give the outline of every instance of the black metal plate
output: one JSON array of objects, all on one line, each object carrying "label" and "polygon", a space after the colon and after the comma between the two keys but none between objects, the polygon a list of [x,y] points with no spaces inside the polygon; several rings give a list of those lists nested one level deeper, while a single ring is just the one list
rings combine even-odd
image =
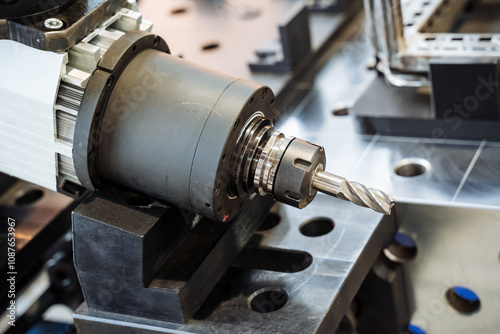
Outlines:
[{"label": "black metal plate", "polygon": [[[9,20],[0,21],[0,38],[11,39],[32,47],[43,50],[60,51],[68,49],[94,30],[106,20],[126,4],[127,0],[76,0],[71,5],[57,13],[51,11],[32,16]],[[61,30],[55,31],[50,31],[44,27],[44,21],[49,18],[57,18],[64,22],[64,26]]]}]

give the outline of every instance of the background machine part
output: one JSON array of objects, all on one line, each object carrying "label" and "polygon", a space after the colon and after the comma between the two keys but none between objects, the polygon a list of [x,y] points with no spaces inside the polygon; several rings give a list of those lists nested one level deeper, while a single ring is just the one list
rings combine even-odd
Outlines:
[{"label": "background machine part", "polygon": [[380,69],[391,84],[400,87],[417,87],[427,85],[431,79],[426,75],[431,69],[433,63],[477,64],[492,62],[500,56],[496,43],[499,31],[494,22],[494,16],[484,17],[484,12],[497,10],[497,1],[484,1],[456,0],[452,5],[447,1],[440,0],[420,1],[399,0],[395,1],[387,0],[365,0],[365,7],[367,11],[367,23],[370,28],[369,33],[375,48],[376,54],[380,61]]},{"label": "background machine part", "polygon": [[[401,136],[408,135],[431,138],[451,138],[467,140],[499,140],[498,127],[500,120],[500,99],[498,61],[500,54],[498,44],[500,30],[497,23],[498,1],[483,0],[479,1],[461,0],[450,2],[446,0],[396,0],[365,0],[368,30],[378,62],[376,68],[383,76],[373,81],[353,107],[363,132]],[[407,109],[400,107],[411,101],[412,108]]]}]

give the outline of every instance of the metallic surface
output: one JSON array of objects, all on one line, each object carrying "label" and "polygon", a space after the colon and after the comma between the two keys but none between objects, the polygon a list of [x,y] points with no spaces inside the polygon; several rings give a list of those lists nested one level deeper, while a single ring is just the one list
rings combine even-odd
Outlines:
[{"label": "metallic surface", "polygon": [[229,194],[244,197],[255,192],[262,196],[269,194],[278,201],[301,209],[307,206],[315,197],[318,190],[324,193],[374,210],[389,215],[394,204],[394,197],[376,189],[368,188],[358,182],[350,182],[343,178],[324,171],[326,164],[326,158],[324,148],[297,138],[286,138],[284,134],[275,130],[270,120],[264,117],[258,112],[249,119],[240,136],[229,165]]},{"label": "metallic surface", "polygon": [[[248,268],[232,268],[222,280],[191,320],[186,324],[177,324],[109,313],[102,315],[82,305],[75,313],[75,320],[79,329],[90,331],[105,331],[109,333],[122,333],[126,330],[131,333],[235,333],[244,330],[253,333],[285,332],[296,333],[331,333],[341,321],[369,268],[382,248],[386,247],[396,229],[395,223],[390,216],[381,220],[381,215],[365,209],[354,207],[342,201],[333,201],[327,196],[319,194],[315,201],[302,211],[288,206],[280,206],[278,213],[282,222],[269,230],[257,232],[252,243],[261,247],[276,248],[276,252],[283,252],[286,264],[287,255],[292,251],[302,251],[313,257],[312,262],[289,263],[287,270],[270,267],[265,270]],[[281,289],[287,292],[288,300],[284,307],[274,312],[264,313],[253,311],[248,307],[249,297],[263,289]],[[328,217],[334,220],[336,226],[330,233],[316,237],[305,236],[298,230],[302,222],[313,222],[319,217]]]},{"label": "metallic surface", "polygon": [[[274,44],[279,37],[278,23],[291,12],[297,4],[303,4],[304,0],[246,0],[240,1],[212,0],[208,1],[192,0],[176,0],[172,1],[140,1],[138,6],[144,17],[155,22],[154,32],[167,40],[172,49],[174,55],[181,55],[185,58],[207,67],[267,85],[279,96],[295,73],[252,73],[247,63],[255,58],[255,52],[269,44]],[[326,11],[309,13],[309,29],[311,33],[311,42],[313,53],[321,54],[325,49],[321,47],[341,30],[361,8],[361,1],[351,0],[345,11],[331,12]],[[309,65],[314,64],[318,59],[313,57],[309,61]],[[218,45],[214,48],[206,49],[206,45]]]},{"label": "metallic surface", "polygon": [[[127,4],[127,0],[74,0],[72,5],[65,8],[53,16],[51,12],[43,13],[38,15],[9,20],[0,20],[0,39],[10,39],[41,50],[62,51],[69,48],[89,34],[107,19],[117,12]],[[53,31],[47,29],[44,25],[45,20],[50,18],[57,19],[64,23],[64,29]]]},{"label": "metallic surface", "polygon": [[344,178],[333,174],[322,171],[318,171],[315,175],[312,181],[312,187],[322,192],[364,207],[368,207],[376,211],[387,215],[391,215],[391,210],[395,203],[395,198],[393,195],[389,195],[377,189],[369,188],[357,182],[348,181]]},{"label": "metallic surface", "polygon": [[[408,288],[414,291],[414,302],[416,306],[411,321],[424,329],[429,333],[464,333],[474,330],[484,333],[496,333],[500,320],[497,315],[500,307],[500,286],[497,281],[500,274],[498,237],[500,233],[500,209],[483,209],[461,206],[442,207],[431,205],[404,204],[397,207],[397,217],[403,231],[415,239],[419,252],[416,259],[406,265],[408,282]],[[477,294],[481,304],[480,309],[470,314],[456,311],[447,301],[446,291],[456,286],[464,286]]]},{"label": "metallic surface", "polygon": [[56,193],[23,181],[19,181],[11,187],[3,191],[0,197],[0,211],[3,216],[11,216],[18,219],[17,230],[17,240],[16,247],[20,250],[26,245],[50,222],[51,222],[62,209],[72,202],[71,198]]},{"label": "metallic surface", "polygon": [[323,169],[326,165],[326,158],[324,149],[319,146],[300,139],[293,139],[284,153],[283,157],[277,170],[273,192],[276,199],[281,202],[290,205],[300,208],[303,208],[311,202],[316,196],[316,191],[312,186],[314,174],[318,169]]},{"label": "metallic surface", "polygon": [[87,197],[73,214],[74,262],[86,301],[90,308],[98,312],[110,313],[183,323],[187,322],[205,299],[251,237],[254,231],[266,217],[273,202],[271,198],[258,197],[246,206],[240,215],[230,223],[224,224],[203,218],[194,228],[184,217],[182,210],[150,201],[137,201],[140,197],[104,187]]},{"label": "metallic surface", "polygon": [[276,130],[271,136],[262,150],[255,170],[254,185],[256,192],[262,195],[273,192],[276,174],[278,167],[290,143],[291,139],[285,137],[285,135],[277,131]]},{"label": "metallic surface", "polygon": [[73,148],[73,160],[75,171],[79,181],[85,188],[92,190],[97,186],[100,180],[96,167],[96,155],[97,147],[101,140],[101,134],[109,132],[110,128],[101,131],[100,127],[102,122],[109,125],[109,121],[102,120],[104,112],[108,102],[109,96],[119,76],[130,60],[139,52],[149,49],[155,49],[161,52],[170,52],[165,41],[152,34],[148,34],[143,31],[134,31],[122,36],[110,46],[99,61],[99,65],[90,78],[81,102],[75,124],[74,137],[72,142]]},{"label": "metallic surface", "polygon": [[269,119],[264,117],[261,112],[257,112],[248,119],[241,132],[235,150],[232,155],[229,167],[229,174],[230,182],[228,185],[230,194],[238,196],[244,197],[255,192],[260,195],[272,194],[276,170],[286,149],[290,142],[283,134],[275,130],[273,126],[273,122]]},{"label": "metallic surface", "polygon": [[[290,93],[296,100],[288,101],[286,107],[289,117],[280,123],[278,129],[324,146],[330,161],[329,169],[350,179],[356,179],[372,187],[379,187],[397,195],[404,208],[413,208],[417,211],[402,211],[407,215],[427,221],[428,213],[421,215],[417,212],[423,203],[431,202],[442,204],[445,208],[434,207],[437,213],[454,210],[459,206],[498,206],[498,195],[500,191],[495,182],[500,171],[494,157],[500,155],[500,146],[487,141],[460,141],[443,138],[424,139],[403,137],[394,138],[381,135],[361,135],[356,133],[356,123],[353,116],[333,116],[332,111],[339,105],[349,105],[361,94],[375,74],[360,66],[370,61],[368,44],[360,30],[353,26],[347,30],[343,41],[332,46],[332,57],[314,79],[305,78],[294,86]],[[265,333],[275,322],[295,326],[300,318],[296,313],[288,313],[285,317],[286,305],[282,310],[267,314],[246,313],[247,297],[259,290],[297,275],[258,270],[246,270],[242,280],[233,280],[242,283],[233,297],[220,305],[220,311],[207,312],[208,316],[195,317],[189,328],[173,326],[178,331],[208,332],[222,328],[236,328],[236,323]],[[318,195],[316,201],[301,212],[291,208],[282,208],[280,225],[264,233],[263,244],[288,249],[310,249],[313,257],[319,246],[326,254],[333,248],[337,258],[350,258],[356,254],[353,250],[355,242],[348,242],[347,236],[352,231],[359,232],[366,222],[353,225],[351,218],[338,242],[342,245],[328,241],[308,243],[307,239],[291,239],[286,236],[296,232],[292,227],[320,215],[334,218],[336,224],[333,233],[338,232],[340,219],[337,214],[369,213],[338,201],[332,201],[326,196]],[[437,291],[428,293],[424,283],[433,277],[431,273],[420,277],[410,287],[409,295],[416,295],[415,310],[426,309],[426,296],[439,299],[443,296]],[[395,173],[396,166],[413,161],[427,161],[422,164],[427,167],[422,174],[414,176],[402,176]],[[429,220],[427,225],[430,232],[422,236],[414,235],[418,243],[421,238],[427,239],[426,244],[432,250],[440,247],[440,240],[432,237],[438,227]],[[454,312],[452,320],[462,323],[462,332],[476,327],[481,322],[474,320],[481,311],[466,318]],[[158,328],[169,324],[155,323],[155,327],[148,327],[138,319],[134,319],[137,323],[135,330],[163,331]],[[318,278],[314,274],[296,279],[296,286],[311,287],[308,282]],[[100,322],[94,315],[82,308],[80,317]],[[478,217],[489,216],[488,210],[479,208],[472,211]],[[433,326],[446,326],[440,318],[441,313],[432,318]],[[422,265],[433,259],[430,255],[415,259]],[[118,326],[125,325],[125,317],[111,321]],[[462,257],[463,265],[473,265],[475,260]],[[241,319],[255,319],[256,325],[250,325]],[[290,316],[296,316],[293,323],[284,322]],[[308,294],[318,299],[318,294],[309,290]],[[411,109],[409,105],[401,104],[402,109]],[[447,250],[445,256],[452,256],[453,251]],[[459,234],[461,238],[468,238],[465,232]],[[311,308],[300,308],[302,314]],[[443,271],[441,277],[448,277],[447,273]],[[477,246],[482,238],[476,238]],[[327,290],[321,290],[321,296]],[[326,211],[332,209],[331,215]]]},{"label": "metallic surface", "polygon": [[[384,75],[374,81],[356,104],[353,111],[358,117],[361,131],[368,134],[379,134],[391,136],[411,136],[443,139],[450,138],[468,140],[500,140],[498,130],[498,92],[491,87],[496,87],[499,55],[497,22],[500,5],[499,1],[471,1],[417,0],[365,0],[369,28],[367,32],[371,38],[378,61],[376,69]],[[471,108],[466,104],[472,99],[478,102],[477,108]],[[459,113],[463,105],[471,113]],[[481,90],[487,90],[488,95],[480,95]]]},{"label": "metallic surface", "polygon": [[250,69],[254,72],[288,72],[292,71],[302,62],[307,61],[307,57],[311,57],[311,40],[309,28],[309,11],[307,6],[303,3],[298,2],[292,8],[291,13],[286,16],[279,24],[279,43],[267,45],[255,50],[256,59],[249,63]]},{"label": "metallic surface", "polygon": [[[10,301],[7,292],[9,288],[8,284],[3,284],[0,293],[0,307],[2,307],[2,315],[0,323],[0,331],[19,332],[24,332],[41,319],[42,313],[51,305],[57,303],[67,303],[74,307],[79,304],[82,300],[77,281],[71,261],[71,239],[66,237],[71,225],[70,218],[72,209],[79,203],[70,198],[55,192],[21,181],[0,174],[0,217],[2,224],[0,231],[0,249],[7,254],[7,223],[8,218],[15,220],[16,250],[15,264],[16,280],[16,311],[17,318],[16,327],[7,326],[8,317],[4,313]],[[0,261],[3,280],[9,271],[8,266],[7,257],[1,256]],[[31,285],[37,278],[40,271],[44,272],[48,277],[46,286],[37,281],[36,288]],[[55,275],[58,271],[62,276]],[[45,269],[50,267],[50,273]]]},{"label": "metallic surface", "polygon": [[51,30],[57,30],[61,29],[64,25],[63,21],[60,20],[55,18],[51,18],[49,19],[45,19],[47,20],[43,21],[43,25],[46,29]]},{"label": "metallic surface", "polygon": [[[340,105],[351,105],[373,79],[374,73],[359,65],[369,63],[368,42],[362,32],[356,30],[344,43],[338,43],[336,52],[306,91],[306,98],[299,102],[292,115],[277,128],[281,131],[291,133],[323,146],[329,158],[329,170],[336,173],[397,195],[396,218],[403,226],[402,230],[410,235],[417,242],[418,254],[415,260],[404,266],[410,281],[408,285],[408,296],[413,296],[412,320],[430,333],[467,333],[478,328],[485,333],[496,333],[498,325],[498,317],[489,312],[498,312],[498,284],[493,282],[498,276],[498,215],[500,187],[499,181],[500,167],[498,160],[500,149],[498,143],[485,140],[457,140],[445,137],[413,138],[404,136],[403,129],[400,137],[391,137],[379,134],[365,135],[356,133],[357,123],[354,115],[336,116],[331,113]],[[488,306],[471,315],[464,316],[458,313],[447,304],[444,294],[452,285],[465,285],[487,300]],[[393,99],[378,96],[364,106],[364,111],[377,113],[384,110],[375,102],[385,99],[391,102],[399,102],[397,107],[402,112],[410,113],[415,106],[415,102],[400,100],[396,94]],[[413,162],[417,162],[427,168],[422,174],[413,176],[400,176],[395,171],[396,167]],[[306,86],[302,84],[296,86],[295,94]]]},{"label": "metallic surface", "polygon": [[355,114],[359,131],[368,135],[379,134],[385,136],[400,136],[405,137],[410,136],[427,138],[429,140],[438,142],[442,140],[453,139],[480,141],[484,139],[497,142],[500,140],[500,134],[498,130],[498,121],[476,120],[470,120],[458,113],[448,113],[446,117],[439,119],[433,114],[429,89],[422,89],[411,87],[395,87],[388,85],[384,78],[378,76],[370,84],[363,94],[351,108],[351,113]]},{"label": "metallic surface", "polygon": [[[500,36],[494,31],[483,33],[468,33],[463,29],[458,32],[453,30],[460,21],[460,15],[470,2],[465,0],[455,0],[452,5],[448,0],[365,0],[373,40],[378,56],[381,60],[381,69],[389,82],[396,86],[403,86],[416,87],[426,85],[427,79],[425,74],[429,69],[429,63],[435,60],[450,62],[461,62],[466,61],[480,63],[497,59],[500,53],[496,42]],[[493,1],[483,1],[473,8],[491,5],[495,8],[499,5]],[[494,22],[497,18],[493,16],[489,20]],[[488,15],[484,21],[488,22]]]},{"label": "metallic surface", "polygon": [[7,19],[23,17],[33,15],[39,15],[43,13],[56,13],[60,8],[70,4],[73,0],[45,1],[17,0],[0,0],[0,19]]},{"label": "metallic surface", "polygon": [[[12,40],[0,40],[0,71],[4,79],[0,84],[0,160],[0,168],[3,172],[49,189],[73,196],[81,192],[81,185],[76,175],[73,159],[73,141],[77,116],[85,117],[86,110],[81,103],[89,80],[106,50],[128,31],[139,29],[148,30],[153,25],[142,18],[140,14],[133,10],[121,9],[96,30],[65,52],[50,52],[36,49]],[[83,147],[84,142],[77,142],[76,150]],[[155,42],[153,37],[149,44],[153,46]],[[163,46],[158,38],[158,47]],[[138,43],[136,50],[143,44]],[[93,112],[96,106],[90,108]]]},{"label": "metallic surface", "polygon": [[64,24],[60,19],[54,18],[49,18],[44,21],[44,27],[49,30],[60,30],[62,27],[63,29]]},{"label": "metallic surface", "polygon": [[[361,67],[369,60],[370,50],[359,29],[360,21],[355,21],[338,42],[333,45],[329,55],[333,55],[321,71],[292,85],[290,102],[278,101],[289,117],[280,124],[279,129],[324,146],[328,154],[330,170],[373,187],[380,187],[398,195],[395,218],[418,244],[418,254],[414,261],[404,265],[404,270],[409,270],[411,282],[407,283],[409,297],[414,295],[413,321],[430,332],[447,333],[467,333],[476,330],[486,333],[496,333],[498,325],[498,214],[500,187],[498,182],[500,146],[487,140],[466,141],[432,136],[428,138],[390,137],[381,134],[361,135],[356,133],[356,122],[352,116],[333,116],[331,110],[337,110],[339,105],[350,106],[376,74]],[[90,321],[87,328],[101,333],[103,326],[111,332],[124,333],[123,327],[132,327],[131,332],[233,332],[242,328],[254,332],[286,331],[313,332],[322,319],[335,321],[325,324],[331,332],[346,312],[358,286],[357,282],[365,273],[357,269],[370,267],[374,262],[367,261],[367,252],[377,254],[386,245],[376,248],[370,243],[381,239],[381,235],[370,234],[379,215],[329,198],[320,194],[315,202],[302,212],[290,207],[280,207],[281,222],[270,230],[258,232],[254,242],[264,246],[309,252],[313,258],[312,265],[300,271],[306,265],[283,272],[260,268],[232,269],[188,326],[146,321],[137,318],[117,316],[110,320],[82,306],[76,315],[77,321]],[[479,311],[469,315],[460,314],[447,305],[444,293],[454,285],[465,285],[477,293],[482,303]],[[249,297],[269,288],[287,292],[290,298],[282,309],[269,313],[258,313],[248,309]],[[332,232],[316,238],[300,235],[299,227],[316,220],[320,216],[332,218],[336,222]],[[402,101],[398,108],[405,112],[411,112],[414,103]],[[328,317],[323,317],[327,305],[334,305]],[[397,172],[403,166],[407,171],[413,169],[421,173]],[[378,113],[381,107],[372,105],[373,112]],[[396,231],[392,227],[384,236]]]}]

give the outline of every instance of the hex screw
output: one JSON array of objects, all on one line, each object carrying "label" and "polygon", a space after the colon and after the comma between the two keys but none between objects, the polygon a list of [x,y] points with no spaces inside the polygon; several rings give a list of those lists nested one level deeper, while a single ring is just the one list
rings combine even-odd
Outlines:
[{"label": "hex screw", "polygon": [[63,21],[57,18],[49,18],[44,21],[44,26],[46,29],[53,30],[60,30],[64,25]]}]

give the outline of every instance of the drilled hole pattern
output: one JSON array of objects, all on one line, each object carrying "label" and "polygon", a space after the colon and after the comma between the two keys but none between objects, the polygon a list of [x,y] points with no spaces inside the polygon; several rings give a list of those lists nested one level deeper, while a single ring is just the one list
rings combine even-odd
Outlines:
[{"label": "drilled hole pattern", "polygon": [[395,236],[392,242],[389,247],[384,250],[384,254],[391,260],[398,263],[407,262],[412,260],[416,257],[417,253],[417,245],[414,239],[410,236],[404,233],[398,232]]},{"label": "drilled hole pattern", "polygon": [[480,300],[477,294],[472,290],[466,287],[460,286],[455,286],[449,289],[448,289],[445,295],[448,302],[455,310],[461,313],[467,314],[475,312],[479,310],[480,306]]},{"label": "drilled hole pattern", "polygon": [[408,158],[410,159],[405,159],[401,161],[395,166],[394,171],[397,175],[404,177],[414,177],[422,175],[427,172],[430,166],[428,162],[422,159]]},{"label": "drilled hole pattern", "polygon": [[316,218],[306,222],[301,225],[299,229],[302,234],[309,237],[317,237],[325,235],[331,232],[334,228],[334,223],[332,219],[326,218]]},{"label": "drilled hole pattern", "polygon": [[279,310],[285,306],[288,300],[288,295],[286,291],[282,289],[274,289],[271,288],[267,289],[262,289],[255,292],[249,297],[248,304],[251,310],[260,313],[267,313],[274,312]]}]

